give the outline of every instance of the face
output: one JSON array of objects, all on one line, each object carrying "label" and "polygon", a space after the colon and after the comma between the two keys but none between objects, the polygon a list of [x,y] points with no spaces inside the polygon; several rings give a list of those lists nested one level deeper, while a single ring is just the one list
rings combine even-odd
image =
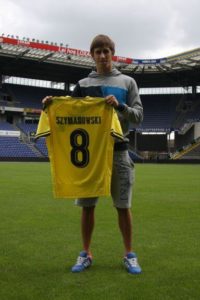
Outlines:
[{"label": "face", "polygon": [[111,49],[107,47],[98,47],[100,48],[95,48],[92,54],[92,56],[96,64],[97,72],[100,73],[106,73],[111,71],[112,69],[112,54],[113,56]]}]

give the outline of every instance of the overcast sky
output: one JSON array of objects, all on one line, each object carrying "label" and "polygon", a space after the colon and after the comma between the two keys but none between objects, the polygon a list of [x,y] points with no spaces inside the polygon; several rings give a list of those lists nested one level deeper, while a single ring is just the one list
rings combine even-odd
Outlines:
[{"label": "overcast sky", "polygon": [[0,0],[0,33],[17,35],[21,38],[26,37],[33,38],[46,41],[69,44],[69,47],[82,50],[89,50],[89,46],[91,41],[94,36],[101,33],[109,35],[115,42],[116,46],[116,55],[121,56],[138,59],[161,58],[196,48],[200,47],[200,0],[91,0],[31,0]]}]

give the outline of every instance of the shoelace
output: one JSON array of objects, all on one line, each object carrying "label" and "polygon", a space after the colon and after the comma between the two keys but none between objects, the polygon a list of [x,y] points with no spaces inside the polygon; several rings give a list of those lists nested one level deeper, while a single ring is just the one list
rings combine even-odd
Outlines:
[{"label": "shoelace", "polygon": [[83,257],[79,256],[77,259],[77,263],[75,264],[80,265],[81,265],[85,262],[86,258],[87,257]]},{"label": "shoelace", "polygon": [[129,261],[129,262],[132,267],[138,267],[138,265],[137,258],[131,258],[127,260]]}]

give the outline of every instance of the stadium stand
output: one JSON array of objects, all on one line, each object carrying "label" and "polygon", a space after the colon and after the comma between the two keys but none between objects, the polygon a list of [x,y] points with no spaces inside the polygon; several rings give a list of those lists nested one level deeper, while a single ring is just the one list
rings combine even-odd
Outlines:
[{"label": "stadium stand", "polygon": [[14,137],[0,137],[0,146],[1,144],[0,151],[0,157],[5,158],[5,157],[12,158],[16,157],[21,158],[34,158],[38,157],[34,151],[28,147],[29,146],[18,139],[20,138]]},{"label": "stadium stand", "polygon": [[[191,100],[183,103],[181,95],[143,95],[141,96],[144,108],[144,113],[145,117],[143,123],[135,130],[138,132],[157,132],[159,131],[169,133],[173,130],[179,130],[188,124],[199,121],[199,103],[197,100],[193,101]],[[33,138],[37,128],[37,122],[39,118],[37,114],[37,118],[27,121],[23,119],[19,122],[14,122],[14,124],[4,121],[0,121],[0,130],[14,131],[19,130],[24,138],[23,139],[23,144],[16,138],[8,139],[10,138],[1,138],[1,150],[0,157],[27,157],[36,158],[40,157],[41,159],[48,156],[47,149],[44,138],[35,142]],[[58,91],[41,88],[29,87],[17,85],[7,85],[4,88],[4,96],[6,87],[7,94],[9,90],[9,99],[13,99],[15,100],[10,102],[15,107],[20,107],[37,109],[41,109],[41,98],[50,93],[52,94],[63,95],[63,91]],[[136,161],[143,161],[142,155],[142,151],[146,151],[144,147],[147,142],[147,137],[143,138],[140,134],[138,137],[138,149],[131,150],[131,156]],[[157,147],[157,152],[164,151],[168,152],[166,145],[162,147],[163,139],[156,137],[154,139],[150,138],[148,143],[150,144],[154,143]],[[156,151],[154,148],[147,146],[146,150]],[[6,150],[9,144],[13,141],[13,147],[9,146],[9,152]],[[199,157],[198,155],[188,156],[190,158],[195,159]],[[32,148],[35,147],[35,153],[30,147],[30,143]],[[15,147],[17,150],[13,151]]]},{"label": "stadium stand", "polygon": [[173,154],[171,157],[172,160],[176,160],[181,158],[184,159],[199,159],[200,155],[200,138],[194,140],[190,143],[188,145],[184,146]]},{"label": "stadium stand", "polygon": [[17,126],[28,138],[29,141],[33,143],[31,144],[40,152],[40,156],[43,157],[48,157],[48,153],[46,145],[45,138],[42,138],[35,141],[34,137],[37,129],[37,123],[34,124],[30,123],[18,123]]},{"label": "stadium stand", "polygon": [[185,124],[190,123],[199,122],[200,120],[200,95],[196,95],[195,97],[192,95],[183,95],[179,100],[176,107],[176,117],[174,121],[174,126],[179,129],[183,127]]},{"label": "stadium stand", "polygon": [[176,116],[176,108],[178,101],[178,97],[173,97],[170,95],[142,95],[141,97],[144,109],[144,120],[140,126],[142,132],[143,131],[161,131],[170,132],[173,128],[174,130],[174,120]]},{"label": "stadium stand", "polygon": [[16,124],[18,128],[26,134],[29,135],[31,135],[31,133],[35,133],[37,129],[37,123],[33,124],[35,123],[29,123],[21,122],[23,123],[18,123]]},{"label": "stadium stand", "polygon": [[[89,73],[94,65],[89,52],[62,47],[62,49],[56,46],[21,41],[14,38],[0,37],[0,159],[14,158],[42,160],[47,158],[48,154],[44,138],[34,141],[34,136],[42,107],[41,99],[47,95],[53,95],[57,96],[70,95],[70,85],[75,83]],[[145,161],[153,157],[166,159],[170,161],[174,160],[200,160],[199,146],[195,143],[200,136],[200,49],[196,49],[162,59],[146,60],[135,59],[113,56],[113,63],[123,73],[136,78],[139,88],[149,88],[182,87],[185,91],[181,93],[140,94],[144,108],[144,120],[140,126],[130,128],[130,146],[129,153],[134,161]],[[57,88],[41,87],[23,84],[16,84],[17,81],[9,82],[10,77],[34,80],[44,80],[52,83],[51,87],[58,83],[64,83],[65,91]],[[141,133],[152,133],[149,136]],[[171,139],[171,133],[175,135]]]},{"label": "stadium stand", "polygon": [[11,84],[4,84],[3,87],[3,91],[7,96],[10,99],[9,104],[17,107],[28,108],[41,109],[42,107],[41,103],[41,99],[45,97],[46,95],[50,95],[61,96],[67,94],[62,90],[51,89],[35,87]]},{"label": "stadium stand", "polygon": [[15,131],[16,129],[13,125],[5,121],[1,121],[0,119],[0,130],[11,131]]},{"label": "stadium stand", "polygon": [[40,138],[42,139],[38,139],[35,143],[35,146],[41,153],[44,157],[48,157],[48,153],[45,141],[45,138]]}]

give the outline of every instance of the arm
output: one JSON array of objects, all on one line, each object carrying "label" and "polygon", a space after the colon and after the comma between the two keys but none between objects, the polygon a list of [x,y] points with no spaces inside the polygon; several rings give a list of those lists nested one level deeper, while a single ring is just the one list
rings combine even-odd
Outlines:
[{"label": "arm", "polygon": [[119,105],[116,109],[120,112],[124,119],[125,119],[131,122],[132,123],[138,124],[142,122],[143,118],[143,108],[139,94],[138,88],[136,82],[133,80],[132,79],[129,86],[128,95],[127,104],[119,104]]},{"label": "arm", "polygon": [[135,81],[131,79],[129,84],[128,93],[127,103],[125,104],[120,104],[114,95],[110,95],[106,97],[106,101],[108,104],[113,106],[120,114],[122,118],[133,123],[138,124],[142,122],[143,118],[143,107],[140,98],[137,85]]},{"label": "arm", "polygon": [[52,101],[53,96],[46,96],[46,97],[42,99],[43,110],[44,108],[45,110],[45,106],[46,108]]}]

